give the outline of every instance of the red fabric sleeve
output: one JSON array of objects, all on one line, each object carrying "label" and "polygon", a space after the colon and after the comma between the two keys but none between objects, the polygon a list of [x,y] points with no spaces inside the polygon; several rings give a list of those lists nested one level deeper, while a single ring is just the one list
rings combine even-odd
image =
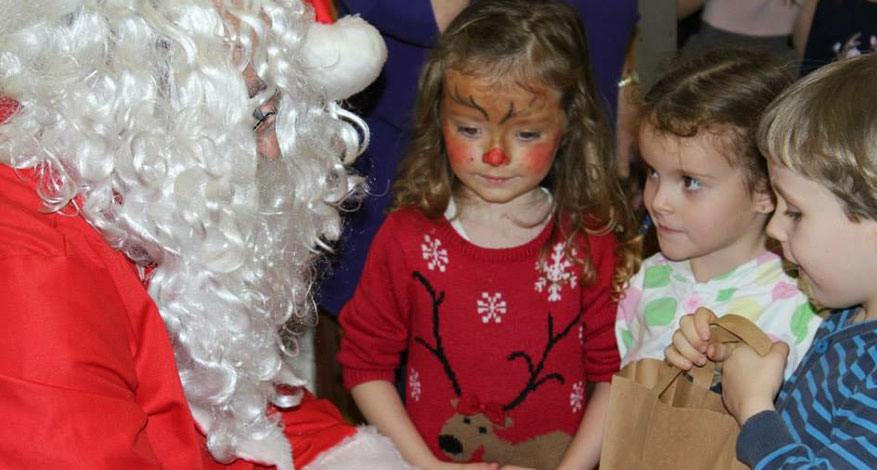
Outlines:
[{"label": "red fabric sleeve", "polygon": [[323,399],[315,399],[310,393],[306,393],[301,403],[293,409],[282,413],[285,432],[292,444],[295,468],[300,468],[304,467],[320,454],[336,445],[341,441],[357,432],[355,427],[346,423],[338,410],[330,401]]},{"label": "red fabric sleeve", "polygon": [[0,412],[5,424],[0,427],[0,468],[129,469],[159,469],[160,465],[145,431],[148,416],[133,399],[137,381],[129,345],[124,307],[107,272],[65,256],[20,255],[0,259],[0,309],[3,313],[3,339],[0,343]]},{"label": "red fabric sleeve", "polygon": [[591,259],[595,268],[596,276],[595,282],[582,290],[583,319],[584,327],[583,344],[585,373],[589,383],[610,381],[613,374],[619,370],[620,361],[614,329],[618,301],[612,300],[612,278],[615,271],[617,242],[613,233],[600,236],[589,236]]},{"label": "red fabric sleeve", "polygon": [[401,276],[411,273],[395,240],[398,235],[393,228],[398,220],[398,213],[390,216],[377,233],[372,243],[360,280],[353,297],[340,312],[339,321],[344,331],[338,358],[343,367],[344,384],[348,389],[366,381],[383,380],[393,382],[395,369],[400,365],[400,355],[408,346],[409,332],[408,303],[404,294],[407,283]]}]

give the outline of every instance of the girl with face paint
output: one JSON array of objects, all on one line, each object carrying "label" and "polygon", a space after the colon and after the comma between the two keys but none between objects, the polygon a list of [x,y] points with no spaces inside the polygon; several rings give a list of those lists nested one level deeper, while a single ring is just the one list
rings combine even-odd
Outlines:
[{"label": "girl with face paint", "polygon": [[[393,439],[409,462],[422,469],[591,468],[597,463],[608,381],[620,364],[612,328],[620,290],[637,267],[639,256],[632,217],[617,183],[612,141],[594,91],[584,33],[575,11],[565,5],[511,0],[485,0],[466,8],[446,29],[422,70],[411,148],[402,163],[394,189],[391,213],[373,241],[357,291],[339,315],[345,331],[340,356],[346,383],[367,420]],[[397,394],[393,375],[407,351],[403,397]],[[589,397],[585,392],[588,382],[595,385]]]}]

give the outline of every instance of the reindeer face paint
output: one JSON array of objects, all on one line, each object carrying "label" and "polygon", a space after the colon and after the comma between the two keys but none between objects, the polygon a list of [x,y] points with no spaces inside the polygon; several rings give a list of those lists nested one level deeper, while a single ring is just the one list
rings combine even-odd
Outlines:
[{"label": "reindeer face paint", "polygon": [[532,194],[549,172],[566,128],[565,114],[560,104],[560,92],[543,86],[526,89],[507,83],[497,82],[494,77],[462,74],[450,69],[445,75],[445,91],[440,104],[440,116],[444,141],[451,169],[470,194],[488,203],[507,203]]}]

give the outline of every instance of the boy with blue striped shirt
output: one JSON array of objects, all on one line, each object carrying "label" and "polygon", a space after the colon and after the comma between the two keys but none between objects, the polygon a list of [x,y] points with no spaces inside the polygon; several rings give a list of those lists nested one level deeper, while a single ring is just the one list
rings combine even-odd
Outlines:
[{"label": "boy with blue striped shirt", "polygon": [[777,196],[777,209],[767,228],[768,234],[780,242],[786,259],[795,264],[814,301],[836,310],[821,325],[807,354],[793,375],[783,385],[782,374],[789,347],[778,341],[764,358],[747,346],[735,347],[709,343],[709,314],[686,315],[666,352],[668,361],[681,368],[703,365],[707,360],[724,361],[722,391],[726,406],[742,426],[737,443],[738,459],[755,469],[877,469],[877,53],[830,64],[805,77],[779,96],[763,115],[759,130],[760,149],[768,160],[771,182]]}]

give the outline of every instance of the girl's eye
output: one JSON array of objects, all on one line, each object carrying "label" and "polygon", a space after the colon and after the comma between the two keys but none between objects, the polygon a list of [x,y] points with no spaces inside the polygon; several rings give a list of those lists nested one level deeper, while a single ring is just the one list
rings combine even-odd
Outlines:
[{"label": "girl's eye", "polygon": [[532,141],[537,139],[542,136],[540,132],[530,131],[522,131],[517,133],[518,138],[523,141]]},{"label": "girl's eye", "polygon": [[695,191],[701,188],[702,185],[700,181],[695,178],[687,176],[683,176],[684,188],[688,191]]},{"label": "girl's eye", "polygon": [[658,177],[658,173],[651,167],[647,165],[646,166],[646,174],[647,178],[656,178]]},{"label": "girl's eye", "polygon": [[479,129],[474,127],[458,126],[457,128],[457,132],[462,135],[468,137],[476,137],[479,133]]},{"label": "girl's eye", "polygon": [[800,220],[802,216],[801,212],[794,211],[790,209],[788,209],[784,211],[784,215],[794,222],[796,222]]},{"label": "girl's eye", "polygon": [[262,105],[254,110],[253,115],[255,122],[253,128],[254,131],[257,131],[266,124],[266,122],[274,116],[275,116],[277,111],[273,105],[266,113],[262,109]]}]

